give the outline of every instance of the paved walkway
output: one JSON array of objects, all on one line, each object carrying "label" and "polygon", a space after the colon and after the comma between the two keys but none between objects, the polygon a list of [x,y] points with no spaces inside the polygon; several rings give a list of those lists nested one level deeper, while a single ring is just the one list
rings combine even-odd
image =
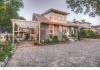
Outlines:
[{"label": "paved walkway", "polygon": [[32,41],[24,41],[26,42],[22,42],[17,45],[17,48],[22,48],[29,47],[33,47]]},{"label": "paved walkway", "polygon": [[9,61],[7,65],[8,66],[13,67],[17,66],[15,67],[45,67],[52,66],[50,67],[54,66],[53,67],[57,66],[66,67],[74,66],[78,67],[80,66],[84,67],[95,66],[100,66],[100,40],[94,40],[90,39],[92,40],[84,40],[80,42],[75,42],[63,44],[52,45],[46,46],[33,46],[31,42],[30,44],[27,42],[25,42],[19,45],[18,47],[20,47],[25,46],[22,48],[18,48],[12,57]]}]

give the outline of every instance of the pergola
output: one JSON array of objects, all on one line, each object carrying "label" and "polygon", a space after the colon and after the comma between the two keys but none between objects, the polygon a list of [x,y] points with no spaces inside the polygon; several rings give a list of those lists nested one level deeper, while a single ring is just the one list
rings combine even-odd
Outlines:
[{"label": "pergola", "polygon": [[12,32],[13,36],[13,40],[12,38],[13,44],[14,46],[15,34],[15,25],[17,25],[18,29],[17,28],[18,31],[18,35],[19,33],[19,28],[21,28],[25,29],[23,28],[30,29],[30,28],[33,29],[38,27],[39,31],[39,44],[40,42],[40,23],[37,21],[29,21],[23,20],[11,19],[13,29],[12,30],[13,34]]}]

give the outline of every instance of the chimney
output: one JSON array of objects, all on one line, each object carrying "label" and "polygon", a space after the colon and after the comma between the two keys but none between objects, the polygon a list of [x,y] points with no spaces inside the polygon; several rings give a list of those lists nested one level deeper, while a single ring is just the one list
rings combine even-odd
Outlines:
[{"label": "chimney", "polygon": [[82,20],[83,24],[85,21],[86,20]]}]

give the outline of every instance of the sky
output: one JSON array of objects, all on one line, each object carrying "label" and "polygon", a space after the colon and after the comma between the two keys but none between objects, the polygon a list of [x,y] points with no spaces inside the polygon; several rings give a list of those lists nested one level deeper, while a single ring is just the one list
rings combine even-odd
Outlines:
[{"label": "sky", "polygon": [[51,8],[63,11],[71,14],[67,15],[67,20],[69,21],[73,21],[73,19],[75,19],[79,21],[82,21],[80,20],[84,19],[88,22],[92,23],[92,25],[100,25],[100,16],[92,17],[91,17],[87,15],[82,14],[78,14],[78,15],[74,13],[74,12],[67,8],[66,0],[23,0],[24,8],[21,8],[20,12],[19,10],[19,15],[22,16],[28,20],[32,20],[32,17],[33,13],[39,13],[40,14]]}]

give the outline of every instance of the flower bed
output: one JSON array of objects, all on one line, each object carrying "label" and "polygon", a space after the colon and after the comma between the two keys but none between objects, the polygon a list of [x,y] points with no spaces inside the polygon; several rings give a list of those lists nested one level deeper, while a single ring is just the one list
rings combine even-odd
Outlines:
[{"label": "flower bed", "polygon": [[0,52],[0,62],[3,62],[6,58],[11,56],[11,51],[12,51],[14,46],[13,46],[11,42],[9,42],[7,47],[2,50],[4,51]]},{"label": "flower bed", "polygon": [[69,39],[65,36],[64,35],[61,41],[59,41],[58,36],[49,35],[51,36],[47,37],[49,38],[40,42],[42,43],[39,44],[39,40],[34,40],[33,43],[35,45],[52,45],[61,43],[65,43],[69,41]]}]

